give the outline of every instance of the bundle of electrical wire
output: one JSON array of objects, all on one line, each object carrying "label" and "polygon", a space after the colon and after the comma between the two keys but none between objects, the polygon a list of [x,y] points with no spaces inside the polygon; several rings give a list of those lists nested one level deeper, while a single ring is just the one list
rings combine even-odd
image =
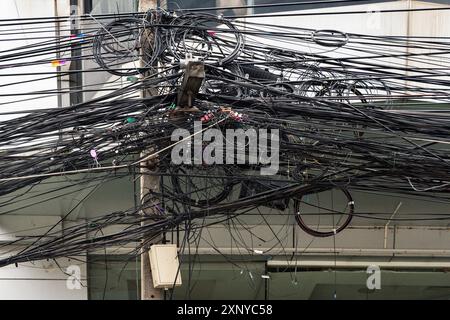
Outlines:
[{"label": "bundle of electrical wire", "polygon": [[[450,184],[448,143],[450,135],[449,111],[445,106],[449,99],[448,62],[435,57],[449,55],[449,42],[444,38],[385,37],[346,33],[330,30],[314,30],[234,20],[205,13],[153,11],[116,17],[103,23],[83,17],[86,32],[82,42],[75,44],[87,54],[70,58],[97,62],[98,67],[81,72],[107,72],[119,79],[134,77],[124,85],[113,88],[100,97],[62,108],[26,110],[24,115],[0,122],[0,185],[1,207],[5,208],[33,187],[52,177],[69,177],[86,174],[85,178],[69,180],[70,187],[89,182],[99,183],[138,173],[161,176],[160,188],[151,192],[135,208],[103,215],[67,229],[64,236],[58,231],[50,231],[30,243],[30,238],[22,237],[5,245],[27,244],[24,249],[0,261],[0,265],[43,259],[81,255],[85,252],[136,243],[131,255],[139,254],[141,248],[174,228],[186,229],[187,224],[203,219],[211,219],[204,226],[235,218],[255,208],[265,206],[284,211],[294,205],[293,215],[301,228],[314,236],[331,236],[345,229],[359,212],[351,197],[352,191],[366,190],[415,195],[447,201]],[[214,128],[224,133],[229,129],[277,131],[279,140],[279,171],[273,176],[261,176],[260,171],[266,165],[250,163],[174,165],[170,152],[179,143],[171,141],[171,133],[176,129],[186,129],[194,135],[195,122],[201,122],[204,128]],[[331,233],[311,229],[303,221],[299,207],[305,196],[338,188],[343,191],[348,203],[348,212],[335,212],[348,218]],[[14,48],[0,54],[0,67],[3,72],[30,65],[48,64],[47,54],[73,46],[71,40],[58,39],[53,42],[44,41],[31,47]],[[205,78],[194,102],[196,111],[179,116],[177,102],[185,66],[190,61],[204,62]],[[63,94],[61,91],[35,91],[23,94],[1,94],[8,97]],[[245,147],[234,149],[234,161],[247,152]],[[104,232],[109,226],[124,225],[122,230],[111,233]],[[158,171],[144,170],[151,161],[157,161]],[[152,90],[153,96],[143,98],[138,94],[143,90]]]}]

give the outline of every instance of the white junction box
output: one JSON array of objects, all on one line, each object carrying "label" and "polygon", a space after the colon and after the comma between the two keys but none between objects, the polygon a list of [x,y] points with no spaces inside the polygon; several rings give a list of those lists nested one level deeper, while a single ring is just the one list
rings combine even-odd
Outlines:
[{"label": "white junction box", "polygon": [[159,244],[150,246],[149,255],[154,288],[171,288],[175,286],[181,286],[182,282],[181,277],[180,267],[178,257],[177,248],[175,244]]}]

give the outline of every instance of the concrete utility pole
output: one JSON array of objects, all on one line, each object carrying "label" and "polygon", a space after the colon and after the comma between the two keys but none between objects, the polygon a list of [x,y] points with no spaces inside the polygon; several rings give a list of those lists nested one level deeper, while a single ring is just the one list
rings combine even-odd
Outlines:
[{"label": "concrete utility pole", "polygon": [[[177,107],[174,113],[183,117],[187,113],[199,111],[193,105],[196,96],[205,76],[204,63],[196,61],[186,61],[186,64],[182,84],[179,90],[177,100]],[[141,259],[141,300],[153,300],[162,299],[164,292],[160,289],[154,288],[153,283],[149,253],[149,247],[146,243],[142,250]],[[158,163],[158,159],[149,159],[148,161],[141,163],[140,192],[140,200],[144,199],[150,191],[159,192],[160,178],[157,174],[159,170]],[[151,50],[151,46],[154,36],[150,30],[145,30],[142,35],[141,46],[141,51],[147,50]],[[145,12],[148,10],[157,8],[157,0],[139,0],[139,12]],[[144,88],[142,91],[142,98],[158,94],[155,90]],[[155,207],[142,210],[142,215],[149,215],[160,214]],[[147,66],[146,55],[141,53],[141,67]],[[143,153],[142,158],[158,150],[151,148]],[[155,239],[155,244],[160,239]],[[148,74],[144,72],[144,77]],[[153,199],[146,199],[151,201]]]},{"label": "concrete utility pole", "polygon": [[[149,247],[145,246],[142,250],[141,259],[141,300],[161,300],[163,295],[161,289],[157,289],[153,287],[153,283],[150,264],[149,253],[148,254]],[[141,164],[140,191],[140,199],[142,200],[150,190],[159,191],[160,179],[158,175],[149,175],[149,173],[155,173],[158,171],[157,164],[155,164],[153,158],[148,161]],[[157,0],[139,0],[139,12],[145,12],[150,9],[157,9]],[[143,36],[144,41],[141,42],[142,47],[141,52],[149,48],[150,42],[153,36],[149,30],[148,31],[144,31]],[[144,88],[142,91],[142,97],[144,98],[152,95],[151,91]],[[142,212],[143,215],[148,214],[154,214],[154,208],[150,208]],[[145,54],[141,54],[141,66],[143,67],[148,63],[145,60]],[[153,152],[155,150],[149,150],[143,156]]]}]

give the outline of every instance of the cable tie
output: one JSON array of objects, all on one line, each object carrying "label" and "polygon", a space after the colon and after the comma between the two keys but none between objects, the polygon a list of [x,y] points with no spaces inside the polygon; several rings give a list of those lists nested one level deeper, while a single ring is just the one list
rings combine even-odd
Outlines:
[{"label": "cable tie", "polygon": [[129,76],[125,79],[128,81],[134,83],[138,81],[138,78],[134,76]]},{"label": "cable tie", "polygon": [[96,167],[100,167],[100,165],[98,161],[98,155],[96,150],[95,149],[91,149],[93,150],[90,150],[90,154],[91,156],[94,160]]}]

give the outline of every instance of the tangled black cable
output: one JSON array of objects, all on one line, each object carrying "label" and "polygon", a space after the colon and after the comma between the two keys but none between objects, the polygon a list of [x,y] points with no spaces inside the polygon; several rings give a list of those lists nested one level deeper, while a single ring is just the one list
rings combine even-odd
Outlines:
[{"label": "tangled black cable", "polygon": [[307,233],[312,236],[319,237],[327,237],[334,236],[342,231],[350,224],[353,217],[355,207],[353,199],[349,191],[343,188],[339,188],[344,194],[348,201],[347,205],[349,209],[349,213],[345,213],[346,217],[343,223],[339,227],[335,228],[331,231],[325,232],[316,230],[308,226],[304,221],[300,210],[300,206],[303,196],[300,196],[298,200],[294,200],[294,208],[296,212],[295,219],[300,228]]},{"label": "tangled black cable", "polygon": [[[12,76],[15,68],[54,62],[48,55],[71,48],[74,40],[84,50],[82,55],[70,58],[97,62],[97,67],[80,71],[86,73],[104,71],[114,76],[110,83],[103,83],[106,93],[85,102],[55,109],[27,109],[0,123],[0,206],[2,214],[17,211],[13,206],[25,199],[32,201],[39,195],[55,198],[62,187],[69,194],[85,187],[88,182],[97,185],[123,177],[150,174],[160,176],[160,187],[146,195],[136,207],[100,216],[66,229],[64,236],[53,230],[18,253],[0,261],[0,265],[81,254],[87,250],[93,251],[133,243],[137,244],[130,254],[139,254],[139,250],[162,233],[181,228],[188,233],[207,224],[235,219],[251,210],[267,210],[292,215],[301,229],[316,237],[333,236],[343,231],[357,214],[351,193],[355,191],[379,191],[426,197],[448,202],[450,186],[448,139],[450,135],[449,112],[443,106],[449,99],[448,64],[438,57],[450,53],[448,40],[444,38],[384,37],[239,21],[204,13],[152,10],[146,13],[122,15],[101,25],[84,17],[85,28],[90,34],[70,39],[54,39],[0,53],[0,65],[6,76]],[[259,152],[272,146],[272,134],[278,136],[277,173],[267,176],[259,174],[270,164],[249,160],[251,136],[232,148],[231,163],[196,162],[193,149],[188,158],[190,164],[174,164],[172,150],[182,142],[172,140],[175,129],[185,129],[190,139],[212,128],[224,136],[217,153],[226,155],[226,131],[255,132]],[[300,208],[306,197],[336,189],[341,190],[347,202],[346,213],[327,208],[331,215],[345,216],[344,221],[333,221],[332,232],[312,228]],[[205,78],[190,112],[183,112],[177,102],[185,66],[190,61],[204,62]],[[37,97],[66,94],[62,89],[2,94],[12,100],[6,103],[38,103]],[[49,182],[49,189],[35,196],[27,192]],[[70,74],[71,70],[51,72],[50,78]],[[65,185],[51,184],[49,178],[61,177]],[[114,225],[123,228],[110,234],[101,232]],[[80,86],[78,92],[96,91],[96,87]],[[7,245],[25,243],[30,238],[22,237]],[[32,75],[39,81],[49,76],[45,73]],[[142,90],[150,90],[153,96],[141,97]],[[200,122],[204,131],[194,132]],[[202,143],[199,149],[203,153],[208,145]]]}]

